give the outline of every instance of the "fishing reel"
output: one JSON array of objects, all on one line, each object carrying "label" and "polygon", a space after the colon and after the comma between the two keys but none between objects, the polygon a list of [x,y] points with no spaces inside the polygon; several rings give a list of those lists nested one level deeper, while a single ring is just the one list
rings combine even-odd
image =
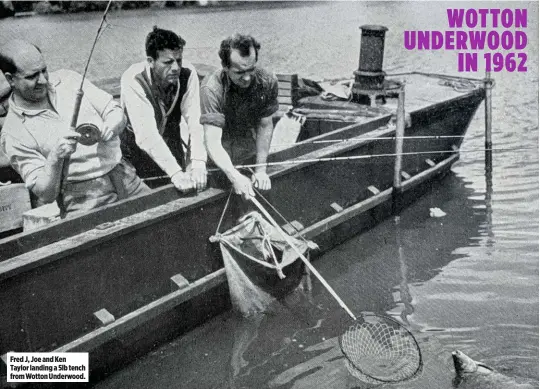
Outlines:
[{"label": "fishing reel", "polygon": [[82,135],[77,142],[85,146],[90,146],[95,144],[99,142],[101,138],[101,133],[99,129],[96,125],[89,123],[83,123],[76,127],[75,131]]}]

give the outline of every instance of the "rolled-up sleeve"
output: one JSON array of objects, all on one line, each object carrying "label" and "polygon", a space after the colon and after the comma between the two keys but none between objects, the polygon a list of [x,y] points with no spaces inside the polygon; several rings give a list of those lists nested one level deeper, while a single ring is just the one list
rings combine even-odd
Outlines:
[{"label": "rolled-up sleeve", "polygon": [[[101,117],[105,116],[107,112],[106,111],[112,107],[114,107],[114,103],[113,96],[97,87],[87,79],[85,78],[83,86],[84,97],[88,100]],[[62,69],[57,72],[62,82],[71,84],[75,87],[79,86],[82,80],[82,76],[72,70]]]},{"label": "rolled-up sleeve", "polygon": [[205,85],[201,89],[201,116],[200,123],[204,125],[206,124],[213,125],[217,127],[224,128],[225,126],[225,116],[223,112],[222,105],[222,96],[210,87]]},{"label": "rolled-up sleeve", "polygon": [[193,66],[187,66],[191,71],[187,86],[187,90],[182,100],[181,111],[187,123],[190,137],[190,151],[192,160],[207,161],[207,156],[206,149],[204,145],[204,135],[203,128],[200,121],[201,112],[200,101],[200,93],[199,82],[196,70]]},{"label": "rolled-up sleeve", "polygon": [[11,165],[22,178],[26,186],[30,191],[32,189],[40,173],[42,173],[47,159],[41,153],[10,134],[3,132],[0,136],[0,146],[4,152],[9,158]]},{"label": "rolled-up sleeve", "polygon": [[87,80],[85,80],[84,85],[84,90],[86,98],[88,99],[94,108],[100,115],[102,117],[106,117],[111,111],[116,109],[121,110],[120,106],[117,102],[113,100],[113,96],[95,86],[94,84]]}]

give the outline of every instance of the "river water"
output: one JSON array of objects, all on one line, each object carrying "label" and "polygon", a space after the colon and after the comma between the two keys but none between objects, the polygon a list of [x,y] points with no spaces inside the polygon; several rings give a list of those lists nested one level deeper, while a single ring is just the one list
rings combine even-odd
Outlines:
[{"label": "river water", "polygon": [[[493,157],[493,172],[487,175],[484,166],[484,109],[479,108],[461,148],[467,151],[453,167],[453,173],[401,214],[399,223],[391,219],[325,254],[314,264],[354,311],[388,312],[407,321],[420,342],[425,362],[422,374],[414,381],[393,386],[403,388],[452,389],[453,373],[450,352],[457,348],[519,382],[538,381],[538,3],[495,3],[500,7],[528,9],[528,71],[524,73],[495,73],[496,85],[493,94]],[[108,28],[99,42],[89,72],[91,79],[118,76],[130,64],[144,58],[144,37],[154,24],[178,31],[188,41],[184,57],[193,62],[219,65],[217,50],[221,38],[236,31],[251,33],[261,41],[260,65],[276,72],[295,72],[314,79],[348,77],[357,66],[360,24],[380,24],[388,26],[384,67],[388,73],[414,70],[456,74],[457,57],[454,51],[408,51],[403,48],[402,30],[447,30],[446,7],[469,7],[469,3],[424,2],[418,3],[384,2],[338,2],[316,3],[300,2],[261,6],[248,3],[228,8],[124,11],[110,15]],[[311,286],[298,291],[268,314],[253,320],[243,320],[229,311],[192,332],[164,346],[98,384],[97,388],[361,388],[363,384],[348,373],[336,340],[347,324],[347,317],[315,279]],[[25,37],[40,45],[51,70],[66,67],[82,72],[101,15],[78,14],[1,20],[0,29],[1,38]],[[447,214],[440,218],[430,217],[429,210],[436,206]],[[488,7],[494,3],[473,3],[474,8]],[[501,381],[488,385],[496,389]]]}]

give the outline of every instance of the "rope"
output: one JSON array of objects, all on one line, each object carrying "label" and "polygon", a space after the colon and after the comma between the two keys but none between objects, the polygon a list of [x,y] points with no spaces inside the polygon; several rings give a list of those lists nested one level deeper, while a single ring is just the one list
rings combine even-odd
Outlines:
[{"label": "rope", "polygon": [[[219,230],[221,226],[222,222],[224,218],[225,213],[228,207],[232,193],[232,187],[230,191],[230,192],[223,210],[221,214],[221,216],[216,229],[215,237],[218,238],[220,234],[219,235]],[[211,240],[212,242],[212,239]]]},{"label": "rope", "polygon": [[261,236],[261,249],[263,256],[263,258],[268,259],[266,258],[271,257],[273,261],[279,278],[282,279],[286,278],[281,265],[279,264],[272,245],[271,242],[271,234],[263,228],[261,227],[260,223],[256,223],[257,228]]}]

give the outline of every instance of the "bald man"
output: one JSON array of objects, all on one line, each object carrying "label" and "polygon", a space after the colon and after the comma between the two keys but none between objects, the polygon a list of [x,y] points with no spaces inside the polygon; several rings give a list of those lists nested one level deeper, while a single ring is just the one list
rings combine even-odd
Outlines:
[{"label": "bald man", "polygon": [[69,172],[64,182],[64,203],[68,211],[85,210],[111,203],[150,190],[135,173],[135,169],[122,159],[119,136],[127,123],[120,105],[111,96],[86,80],[83,88],[84,93],[77,124],[86,123],[95,125],[99,130],[99,138],[95,144],[87,146],[79,144],[80,134],[70,129],[76,95],[82,79],[81,75],[69,70],[60,70],[50,74],[39,47],[17,39],[0,48],[0,67],[11,87],[12,94],[9,100],[9,110],[0,137],[0,146],[9,158],[12,166],[22,177],[26,185],[36,196],[40,205],[53,202],[59,194],[63,162],[66,157],[70,157]]}]

